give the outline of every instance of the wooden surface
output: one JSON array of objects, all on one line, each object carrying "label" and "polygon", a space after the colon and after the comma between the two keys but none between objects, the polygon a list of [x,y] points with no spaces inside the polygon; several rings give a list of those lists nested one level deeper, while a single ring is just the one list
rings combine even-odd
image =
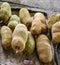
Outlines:
[{"label": "wooden surface", "polygon": [[24,4],[23,5],[32,7],[37,8],[41,8],[42,9],[55,11],[60,12],[60,6],[59,8],[60,4],[60,0],[0,0],[3,1],[7,1],[13,3],[22,4],[20,5]]}]

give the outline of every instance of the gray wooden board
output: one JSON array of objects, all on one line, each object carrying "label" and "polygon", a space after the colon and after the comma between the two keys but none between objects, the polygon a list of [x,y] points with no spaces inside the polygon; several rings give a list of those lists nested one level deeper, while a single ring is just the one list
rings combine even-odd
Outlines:
[{"label": "gray wooden board", "polygon": [[31,7],[35,7],[43,9],[47,10],[46,9],[54,11],[60,12],[60,0],[0,0],[2,1],[6,1],[14,3],[26,5]]}]

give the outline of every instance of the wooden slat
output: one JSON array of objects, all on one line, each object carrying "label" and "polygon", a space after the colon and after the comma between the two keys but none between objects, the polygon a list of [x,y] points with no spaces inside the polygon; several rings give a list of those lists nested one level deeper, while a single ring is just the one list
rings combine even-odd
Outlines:
[{"label": "wooden slat", "polygon": [[4,1],[15,3],[22,4],[32,7],[35,7],[44,9],[47,8],[45,9],[50,9],[50,4],[51,6],[50,1],[51,0],[45,0],[47,1],[41,0],[1,0]]},{"label": "wooden slat", "polygon": [[20,3],[20,1],[18,0],[1,0],[4,1],[15,3]]},{"label": "wooden slat", "polygon": [[43,9],[47,10],[46,9],[54,11],[58,12],[56,11],[59,11],[60,13],[60,6],[59,8],[60,4],[60,0],[3,0],[1,1],[6,1],[14,3],[23,4],[31,7],[35,7]]},{"label": "wooden slat", "polygon": [[56,11],[58,10],[60,13],[60,0],[57,0],[53,2],[55,12]]}]

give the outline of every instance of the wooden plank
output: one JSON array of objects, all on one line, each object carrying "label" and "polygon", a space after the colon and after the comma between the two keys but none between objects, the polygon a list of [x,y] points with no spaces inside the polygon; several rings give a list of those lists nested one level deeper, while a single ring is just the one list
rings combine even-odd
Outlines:
[{"label": "wooden plank", "polygon": [[60,13],[60,6],[59,8],[60,4],[60,0],[3,0],[1,1],[6,1],[14,3],[26,5],[31,7],[35,7],[47,10],[47,9],[50,10],[58,12],[59,11]]},{"label": "wooden plank", "polygon": [[60,0],[57,0],[53,2],[54,7],[54,11],[58,11],[56,10],[60,11]]},{"label": "wooden plank", "polygon": [[20,1],[18,0],[1,0],[4,1],[15,3],[20,3]]},{"label": "wooden plank", "polygon": [[21,4],[25,3],[23,4],[27,5],[39,8],[46,9],[50,9],[50,0],[44,0],[46,1],[42,0],[24,0],[22,1],[20,0]]},{"label": "wooden plank", "polygon": [[50,9],[50,0],[45,0],[47,1],[41,0],[1,0],[4,1],[15,3],[22,4],[32,7],[43,8],[41,9],[45,8],[43,9],[47,8],[45,9]]}]

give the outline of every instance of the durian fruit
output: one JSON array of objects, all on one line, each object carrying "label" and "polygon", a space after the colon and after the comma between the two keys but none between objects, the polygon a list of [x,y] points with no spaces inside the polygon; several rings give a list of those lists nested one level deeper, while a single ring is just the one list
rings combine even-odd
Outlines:
[{"label": "durian fruit", "polygon": [[0,11],[0,20],[2,20],[4,22],[8,22],[9,17],[10,19],[11,13],[11,7],[9,3],[5,2],[3,3],[2,3]]},{"label": "durian fruit", "polygon": [[60,21],[60,14],[56,14],[57,20],[56,19],[57,22]]},{"label": "durian fruit", "polygon": [[31,29],[30,30],[32,34],[37,35],[41,33],[47,33],[47,29],[46,18],[43,14],[38,12],[38,13],[35,14],[32,22]]},{"label": "durian fruit", "polygon": [[10,28],[6,26],[2,26],[1,31],[2,43],[3,48],[6,50],[10,49],[11,47],[12,36],[12,32]]},{"label": "durian fruit", "polygon": [[56,23],[52,25],[52,31],[51,29],[52,39],[53,43],[59,44],[60,42],[60,21],[58,22],[56,22]]},{"label": "durian fruit", "polygon": [[37,12],[34,16],[34,19],[38,18],[43,21],[43,23],[47,24],[46,23],[46,18],[43,13],[38,12],[38,14]]},{"label": "durian fruit", "polygon": [[21,22],[27,26],[28,27],[30,27],[33,19],[33,17],[31,17],[29,12],[27,8],[21,8],[20,12],[19,10],[19,15]]},{"label": "durian fruit", "polygon": [[25,49],[25,45],[27,41],[28,36],[28,32],[27,27],[23,24],[18,24],[15,28],[13,32],[12,38],[12,42],[11,45],[13,50],[17,53],[21,52]]},{"label": "durian fruit", "polygon": [[34,52],[35,46],[35,41],[30,31],[28,31],[28,37],[25,49],[25,53],[28,54],[32,54]]},{"label": "durian fruit", "polygon": [[39,20],[40,18],[41,24],[41,33],[47,33],[47,29],[46,18],[43,13],[38,13],[40,12],[36,13],[34,16],[34,19],[38,18]]},{"label": "durian fruit", "polygon": [[56,14],[54,13],[52,14],[51,14],[50,18],[48,20],[48,29],[51,29],[53,24],[59,21],[60,21],[60,14]]},{"label": "durian fruit", "polygon": [[16,15],[11,15],[8,25],[8,27],[9,27],[14,30],[16,26],[19,22],[19,17]]},{"label": "durian fruit", "polygon": [[37,51],[40,61],[44,63],[48,63],[52,61],[52,51],[49,40],[47,36],[42,34],[41,36],[40,34],[36,40],[36,45]]}]

